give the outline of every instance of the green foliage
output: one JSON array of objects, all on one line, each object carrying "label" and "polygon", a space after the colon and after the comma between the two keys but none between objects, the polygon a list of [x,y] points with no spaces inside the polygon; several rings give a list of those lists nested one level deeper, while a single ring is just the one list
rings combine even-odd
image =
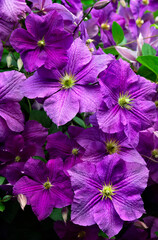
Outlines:
[{"label": "green foliage", "polygon": [[62,213],[62,209],[56,208],[55,207],[49,217],[53,220],[56,221],[63,221]]},{"label": "green foliage", "polygon": [[76,116],[77,117],[73,118],[73,121],[78,125],[83,128],[87,128],[87,127],[84,121],[80,118]]},{"label": "green foliage", "polygon": [[145,56],[151,55],[154,56],[156,55],[156,50],[148,44],[146,43],[144,43],[142,47],[142,55]]},{"label": "green foliage", "polygon": [[155,73],[146,67],[142,65],[138,70],[138,72],[137,73],[141,76],[146,78],[154,82],[156,81],[157,77]]},{"label": "green foliage", "polygon": [[114,47],[109,47],[105,49],[102,50],[106,53],[107,54],[119,55],[119,54]]},{"label": "green foliage", "polygon": [[146,67],[156,74],[157,78],[158,76],[158,57],[154,56],[139,56],[137,59],[138,63],[139,62]]},{"label": "green foliage", "polygon": [[0,177],[0,185],[2,185],[4,183],[5,179],[5,177],[1,176]]},{"label": "green foliage", "polygon": [[114,21],[112,25],[112,32],[113,38],[117,45],[123,41],[124,37],[124,33],[122,28],[118,23]]},{"label": "green foliage", "polygon": [[158,236],[158,231],[154,233],[156,234],[157,238]]},{"label": "green foliage", "polygon": [[35,120],[42,124],[43,126],[47,128],[51,127],[52,122],[51,120],[47,115],[45,111],[32,110],[30,113],[30,117],[29,120]]},{"label": "green foliage", "polygon": [[3,212],[5,210],[5,206],[1,201],[0,203],[0,212]]}]

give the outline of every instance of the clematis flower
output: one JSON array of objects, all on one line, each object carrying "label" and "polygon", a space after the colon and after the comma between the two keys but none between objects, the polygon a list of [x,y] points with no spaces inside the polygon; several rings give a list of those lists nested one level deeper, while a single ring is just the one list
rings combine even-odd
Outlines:
[{"label": "clematis flower", "polygon": [[12,70],[14,71],[0,73],[0,129],[1,127],[0,134],[0,142],[2,137],[3,140],[3,136],[4,130],[5,128],[7,132],[8,127],[11,131],[19,132],[23,130],[24,126],[24,120],[23,115],[21,111],[20,106],[18,102],[19,101],[21,100],[23,96],[20,90],[24,80],[26,79],[25,75],[19,72]]},{"label": "clematis flower", "polygon": [[0,148],[0,173],[3,177],[4,175],[10,183],[13,184],[22,176],[22,172],[24,168],[24,165],[28,159],[32,156],[36,156],[45,157],[42,147],[44,145],[46,138],[48,134],[47,129],[46,129],[39,123],[33,120],[32,121],[28,121],[25,125],[24,131],[20,134],[10,134],[6,140],[4,146]]},{"label": "clematis flower", "polygon": [[61,132],[56,132],[58,133],[50,134],[47,138],[47,143],[46,148],[49,154],[49,157],[52,159],[57,157],[61,157],[64,161],[64,169],[66,172],[67,175],[67,170],[74,166],[76,164],[82,161],[82,156],[85,150],[85,149],[78,144],[74,139],[70,138],[66,135]]},{"label": "clematis flower", "polygon": [[100,76],[100,80],[101,88],[103,99],[101,104],[96,115],[98,122],[100,128],[105,132],[111,133],[115,133],[124,130],[126,135],[133,144],[138,145],[139,134],[138,136],[139,131],[144,130],[151,126],[156,120],[156,109],[155,105],[152,101],[152,98],[155,93],[156,85],[152,83],[144,78],[139,76],[134,73],[129,64],[121,59],[112,62],[106,71]]},{"label": "clematis flower", "polygon": [[95,225],[86,227],[77,225],[72,223],[73,222],[69,221],[65,223],[61,221],[56,221],[54,224],[54,229],[57,234],[60,238],[62,240],[72,240],[76,239],[81,240],[98,240],[98,236],[99,228]]},{"label": "clematis flower", "polygon": [[127,136],[125,135],[124,131],[118,132],[119,133],[110,134],[102,132],[100,129],[93,127],[91,128],[83,129],[83,131],[75,137],[75,139],[84,149],[85,147],[85,151],[81,159],[84,161],[98,162],[102,160],[105,156],[114,154],[119,156],[119,157],[125,161],[130,162],[136,162],[141,164],[145,164],[145,161],[137,151],[137,150],[133,148],[132,143],[129,143],[128,140]]},{"label": "clematis flower", "polygon": [[30,72],[34,71],[38,68],[44,65],[46,68],[50,69],[53,67],[57,67],[62,68],[66,64],[67,60],[66,51],[70,46],[73,40],[72,35],[65,31],[64,30],[63,20],[61,16],[55,11],[53,11],[48,14],[44,16],[39,16],[32,13],[26,19],[25,23],[27,30],[23,29],[16,29],[12,34],[10,40],[11,45],[15,48],[16,51],[20,53],[24,64],[25,69]]},{"label": "clematis flower", "polygon": [[26,16],[25,12],[29,12],[31,11],[27,5],[25,1],[26,0],[0,0],[0,18],[2,18],[9,22],[16,22],[21,18],[25,16]]},{"label": "clematis flower", "polygon": [[33,211],[38,218],[38,220],[42,220],[48,217],[51,213],[54,207],[57,208],[61,208],[71,204],[73,196],[73,192],[72,192],[69,178],[66,176],[62,170],[62,160],[60,159],[49,160],[46,164],[39,160],[30,158],[25,165],[24,171],[27,176],[22,177],[14,186],[13,190],[15,195],[22,194],[26,196],[27,200],[31,206]]},{"label": "clematis flower", "polygon": [[62,0],[62,4],[64,4],[64,5],[68,10],[74,14],[74,15],[79,16],[81,17],[83,14],[82,5],[81,0],[73,0],[65,1],[67,0]]},{"label": "clematis flower", "polygon": [[57,69],[52,69],[52,71],[45,70],[44,68],[39,69],[35,74],[26,80],[23,86],[23,94],[29,98],[45,98],[43,106],[48,115],[58,126],[66,123],[74,118],[78,112],[91,112],[96,110],[97,106],[100,101],[100,87],[96,84],[98,74],[105,69],[108,63],[110,63],[113,58],[111,56],[104,54],[97,56],[93,56],[85,44],[78,37],[73,43],[68,51],[68,62],[65,68],[61,70]]},{"label": "clematis flower", "polygon": [[91,13],[92,15],[92,19],[97,19],[97,24],[100,28],[101,37],[101,41],[103,42],[105,48],[112,45],[115,45],[115,43],[112,36],[112,27],[113,21],[115,21],[119,24],[124,28],[125,21],[123,17],[115,13],[113,7],[111,3],[104,8],[100,10],[97,10],[93,9]]},{"label": "clematis flower", "polygon": [[158,183],[158,131],[152,127],[144,131],[141,131],[139,135],[139,143],[137,147],[138,152],[143,156],[147,164],[147,166],[150,172],[150,177],[154,182]]},{"label": "clematis flower", "polygon": [[97,224],[101,230],[105,232],[109,237],[116,235],[121,229],[123,225],[123,221],[132,221],[141,217],[142,214],[144,213],[143,202],[141,198],[141,194],[145,188],[147,184],[148,176],[148,169],[143,165],[136,163],[126,163],[116,155],[114,156],[108,156],[98,163],[94,164],[89,162],[81,163],[78,164],[68,171],[70,175],[72,185],[74,192],[74,197],[71,209],[71,219],[73,223],[85,226],[90,226],[94,224]]}]

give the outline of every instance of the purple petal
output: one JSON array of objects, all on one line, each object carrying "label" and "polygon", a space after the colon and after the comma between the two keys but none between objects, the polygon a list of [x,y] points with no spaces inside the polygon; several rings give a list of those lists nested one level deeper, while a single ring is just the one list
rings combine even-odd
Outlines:
[{"label": "purple petal", "polygon": [[24,127],[24,118],[20,108],[20,105],[18,103],[14,102],[6,102],[8,103],[4,103],[0,104],[0,115],[6,122],[8,126],[12,131],[19,132],[23,131]]},{"label": "purple petal", "polygon": [[1,18],[5,18],[8,21],[14,22],[18,21],[19,15],[20,17],[25,16],[25,12],[27,11],[28,13],[30,10],[26,4],[25,0],[10,0],[8,3],[8,0],[0,0],[0,16]]},{"label": "purple petal", "polygon": [[4,72],[0,73],[0,79],[1,77],[0,86],[0,102],[1,102],[6,100],[7,102],[11,100],[14,101],[19,101],[21,100],[23,96],[21,92],[21,88],[23,83],[26,78],[24,74],[13,70],[14,71]]},{"label": "purple petal", "polygon": [[116,211],[115,210],[112,201],[109,199],[105,199],[107,200],[100,200],[100,202],[96,205],[95,206],[94,219],[97,224],[101,230],[107,234],[109,238],[113,237],[115,235],[121,230],[123,226],[123,222],[120,218]]},{"label": "purple petal", "polygon": [[[76,100],[76,96],[77,95],[73,94],[73,88],[71,89],[65,90],[61,90],[55,94],[53,95],[44,102],[44,108],[48,115],[53,121],[57,126],[63,125],[74,118],[77,113],[78,113],[79,109],[79,102],[77,98]],[[68,110],[69,108],[69,112]]]}]

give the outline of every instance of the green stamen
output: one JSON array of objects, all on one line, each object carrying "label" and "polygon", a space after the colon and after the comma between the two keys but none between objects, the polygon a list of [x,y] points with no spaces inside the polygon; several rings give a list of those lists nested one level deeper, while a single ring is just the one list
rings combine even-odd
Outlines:
[{"label": "green stamen", "polygon": [[47,44],[45,44],[44,36],[41,41],[40,39],[37,44],[38,44],[39,47],[43,47]]},{"label": "green stamen", "polygon": [[72,74],[69,74],[69,76],[66,72],[65,76],[63,76],[60,80],[61,84],[63,89],[67,89],[71,88],[75,85],[75,81],[76,81],[73,75],[72,77]]},{"label": "green stamen", "polygon": [[15,162],[19,162],[21,159],[21,157],[20,156],[16,156],[15,158]]},{"label": "green stamen", "polygon": [[76,156],[77,154],[78,156],[79,150],[77,148],[73,148],[72,150],[72,154]]},{"label": "green stamen", "polygon": [[109,140],[111,141],[107,140],[109,141],[105,142],[107,152],[110,154],[118,153],[120,149],[119,142],[115,140]]},{"label": "green stamen", "polygon": [[101,26],[101,28],[104,30],[108,30],[106,31],[110,30],[110,25],[106,23],[102,23]]},{"label": "green stamen", "polygon": [[46,179],[48,179],[43,185],[45,189],[49,189],[53,186],[49,180],[49,178]]},{"label": "green stamen", "polygon": [[127,94],[129,93],[122,94],[124,93],[121,94],[120,92],[120,96],[118,100],[118,104],[122,107],[120,108],[125,108],[129,110],[130,109],[132,108],[131,104],[133,99],[130,99],[130,95]]},{"label": "green stamen", "polygon": [[157,109],[158,107],[158,101],[155,101],[155,105]]},{"label": "green stamen", "polygon": [[99,188],[100,194],[101,196],[102,194],[102,201],[105,197],[105,199],[110,198],[110,200],[112,200],[112,196],[115,195],[115,188],[111,186],[113,185],[111,184],[106,185],[105,182],[101,191]]},{"label": "green stamen", "polygon": [[153,149],[151,153],[154,158],[158,158],[158,149],[154,149],[154,151]]},{"label": "green stamen", "polygon": [[139,28],[144,24],[144,20],[143,20],[139,17],[136,21],[136,23]]},{"label": "green stamen", "polygon": [[82,231],[78,233],[77,238],[81,239],[85,237],[86,236],[86,232],[84,231]]},{"label": "green stamen", "polygon": [[149,0],[142,0],[142,2],[144,5],[148,5],[149,4]]}]

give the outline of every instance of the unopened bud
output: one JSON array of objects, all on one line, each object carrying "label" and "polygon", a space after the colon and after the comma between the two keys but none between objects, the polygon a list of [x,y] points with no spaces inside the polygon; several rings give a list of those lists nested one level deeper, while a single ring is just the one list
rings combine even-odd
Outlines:
[{"label": "unopened bud", "polygon": [[23,211],[27,203],[27,199],[25,195],[21,194],[18,194],[18,195],[17,199],[20,204],[20,205],[22,209]]},{"label": "unopened bud", "polygon": [[17,61],[18,70],[20,71],[21,70],[23,66],[23,62],[21,58],[20,57]]},{"label": "unopened bud", "polygon": [[93,7],[94,9],[98,10],[102,9],[107,6],[110,2],[111,1],[105,1],[107,0],[103,1],[100,1],[95,3]]},{"label": "unopened bud", "polygon": [[67,222],[68,216],[68,208],[66,207],[65,206],[62,210],[62,216],[65,223]]},{"label": "unopened bud", "polygon": [[148,229],[148,226],[142,221],[138,220],[134,222],[134,225],[139,228],[144,229]]},{"label": "unopened bud", "polygon": [[126,4],[125,0],[120,0],[120,5],[121,3],[122,7],[126,8]]},{"label": "unopened bud", "polygon": [[6,58],[7,66],[9,69],[10,67],[12,62],[12,58],[10,54],[11,53],[9,53]]}]

